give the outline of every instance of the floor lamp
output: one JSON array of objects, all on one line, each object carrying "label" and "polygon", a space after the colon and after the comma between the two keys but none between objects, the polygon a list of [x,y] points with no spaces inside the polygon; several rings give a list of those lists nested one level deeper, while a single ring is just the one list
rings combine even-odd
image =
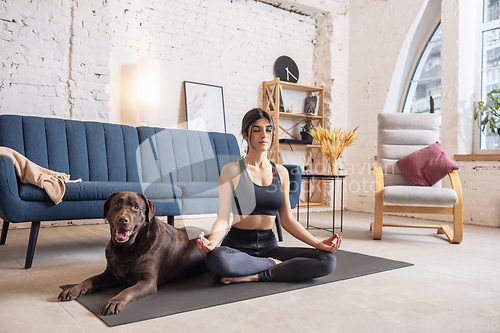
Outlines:
[{"label": "floor lamp", "polygon": [[144,59],[139,59],[137,65],[137,123],[147,125],[159,124],[160,90],[160,60],[146,58]]}]

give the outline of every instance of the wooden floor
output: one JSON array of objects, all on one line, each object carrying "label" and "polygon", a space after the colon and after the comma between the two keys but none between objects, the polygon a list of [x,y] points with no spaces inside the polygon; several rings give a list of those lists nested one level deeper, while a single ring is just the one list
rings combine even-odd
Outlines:
[{"label": "wooden floor", "polygon": [[[171,316],[117,327],[109,328],[77,302],[58,303],[56,298],[63,284],[76,283],[103,270],[105,266],[104,248],[109,238],[109,225],[97,225],[45,228],[41,228],[33,266],[30,270],[23,270],[25,252],[28,238],[29,229],[10,230],[6,245],[0,246],[0,332],[231,332],[491,332],[500,332],[500,229],[465,225],[464,240],[460,245],[451,244],[444,235],[437,234],[435,230],[396,228],[385,228],[382,240],[373,241],[369,227],[373,214],[345,212],[342,249],[397,260],[412,262],[414,266],[338,282]],[[316,225],[331,226],[331,211],[311,213],[311,220]],[[187,224],[210,228],[213,218],[176,220],[176,225]],[[386,216],[385,222],[414,224],[415,219]],[[285,232],[283,246],[296,246],[301,244]],[[331,234],[322,230],[311,230],[317,238],[326,238]],[[301,221],[305,222],[305,211],[301,211]],[[434,221],[418,221],[430,224]]]}]

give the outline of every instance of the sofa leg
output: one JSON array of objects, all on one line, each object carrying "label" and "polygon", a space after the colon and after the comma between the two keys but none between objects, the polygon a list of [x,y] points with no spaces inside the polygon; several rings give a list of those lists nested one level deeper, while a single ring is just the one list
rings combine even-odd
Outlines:
[{"label": "sofa leg", "polygon": [[25,269],[27,269],[31,268],[34,256],[39,230],[41,222],[39,221],[33,221],[31,227],[30,235],[27,252],[26,257],[25,265]]},{"label": "sofa leg", "polygon": [[167,221],[169,225],[174,226],[174,216],[167,216]]},{"label": "sofa leg", "polygon": [[5,244],[8,231],[10,223],[9,221],[5,221],[4,219],[3,224],[2,231],[0,241],[0,245],[4,245]]}]

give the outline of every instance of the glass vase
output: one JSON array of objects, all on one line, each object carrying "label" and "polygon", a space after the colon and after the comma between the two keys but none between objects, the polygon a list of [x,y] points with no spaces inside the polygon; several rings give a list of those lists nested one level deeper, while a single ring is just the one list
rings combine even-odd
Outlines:
[{"label": "glass vase", "polygon": [[328,160],[327,161],[327,167],[326,174],[329,175],[338,175],[337,162],[337,160],[335,159],[330,159]]}]

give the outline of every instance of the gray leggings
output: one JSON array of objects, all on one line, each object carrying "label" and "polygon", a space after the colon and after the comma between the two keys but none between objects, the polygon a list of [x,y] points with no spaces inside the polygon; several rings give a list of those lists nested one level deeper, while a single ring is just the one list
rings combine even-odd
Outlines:
[{"label": "gray leggings", "polygon": [[[272,230],[249,230],[239,229],[232,227],[220,246],[207,254],[206,261],[207,268],[211,273],[223,277],[234,277],[258,274],[258,281],[275,282],[299,282],[328,275],[336,268],[336,256],[332,253],[312,248],[290,247],[279,247]],[[274,258],[284,262],[277,265],[274,260],[268,258]]]}]

